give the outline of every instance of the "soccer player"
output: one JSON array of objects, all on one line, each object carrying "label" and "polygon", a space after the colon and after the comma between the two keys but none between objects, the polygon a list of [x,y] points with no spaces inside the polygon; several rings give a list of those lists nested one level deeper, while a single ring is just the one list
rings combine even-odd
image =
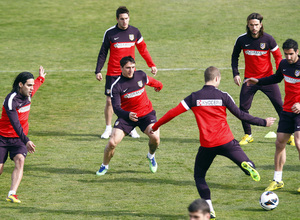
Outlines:
[{"label": "soccer player", "polygon": [[122,74],[116,79],[111,88],[111,97],[113,109],[118,118],[115,123],[112,132],[112,134],[104,150],[103,162],[100,168],[96,173],[98,176],[103,175],[107,172],[109,163],[114,154],[116,146],[121,142],[125,135],[130,133],[132,129],[138,126],[144,134],[145,133],[149,138],[149,152],[147,156],[151,172],[155,173],[157,170],[157,164],[155,158],[155,152],[160,142],[159,131],[150,133],[151,127],[156,121],[156,114],[153,109],[151,101],[149,100],[146,92],[145,85],[152,87],[158,92],[163,88],[163,84],[153,78],[148,76],[141,70],[135,72],[135,61],[130,55],[122,58],[120,62]]},{"label": "soccer player", "polygon": [[[143,57],[147,64],[151,69],[151,73],[155,76],[157,72],[157,69],[150,55],[145,42],[140,32],[137,28],[129,25],[130,16],[129,18],[129,10],[124,6],[117,8],[116,15],[117,24],[111,28],[107,29],[104,35],[102,45],[98,57],[97,64],[95,72],[97,80],[102,81],[103,77],[101,71],[104,65],[109,49],[110,53],[107,70],[105,88],[106,102],[104,112],[106,124],[106,128],[104,132],[101,136],[101,138],[106,139],[110,137],[112,130],[111,124],[113,112],[110,95],[111,91],[111,86],[117,78],[121,75],[120,64],[120,60],[125,56],[131,56],[135,59],[135,46],[136,46],[141,56]],[[136,130],[133,130],[130,134],[131,137],[136,138],[140,137]]]},{"label": "soccer player", "polygon": [[[271,61],[271,52],[274,57],[277,69],[282,57],[280,50],[276,42],[272,36],[264,32],[264,28],[262,22],[263,16],[257,13],[252,13],[247,18],[246,30],[248,31],[237,38],[232,54],[232,61],[231,65],[235,84],[239,86],[242,84],[242,86],[240,93],[240,109],[248,114],[255,94],[259,90],[265,94],[270,100],[279,116],[282,109],[282,99],[278,84],[264,86],[258,85],[253,85],[249,86],[241,83],[241,78],[238,69],[238,64],[240,52],[243,50],[245,61],[245,71],[244,75],[245,79],[252,77],[257,78],[262,78],[268,76],[273,75],[273,69]],[[242,124],[245,135],[239,143],[241,145],[245,145],[253,141],[252,133],[250,124],[243,120],[242,119]]]},{"label": "soccer player", "polygon": [[270,191],[282,188],[284,187],[284,182],[282,181],[282,177],[283,167],[285,163],[286,159],[286,153],[285,146],[291,135],[294,131],[295,140],[295,144],[297,149],[299,153],[299,160],[300,158],[300,64],[298,44],[295,40],[287,39],[282,46],[284,53],[286,59],[284,59],[280,62],[279,67],[274,75],[264,78],[257,79],[255,78],[250,78],[244,81],[248,84],[262,85],[266,85],[275,84],[281,82],[284,78],[285,86],[285,95],[283,107],[283,111],[281,113],[277,131],[276,148],[274,161],[275,165],[275,169],[273,181],[270,184],[265,190]]},{"label": "soccer player", "polygon": [[33,75],[28,72],[21,72],[16,78],[14,82],[12,91],[6,97],[2,109],[2,115],[0,121],[0,174],[2,174],[4,165],[8,157],[9,152],[10,159],[14,161],[15,165],[11,178],[11,187],[7,197],[6,201],[14,203],[21,203],[16,194],[18,188],[23,176],[23,170],[26,156],[28,151],[30,153],[35,153],[35,144],[27,137],[28,131],[28,120],[31,104],[31,100],[33,96],[45,79],[46,74],[42,66],[39,69],[39,76],[35,81]]},{"label": "soccer player", "polygon": [[211,219],[210,216],[210,209],[208,203],[203,199],[198,199],[194,201],[188,206],[188,208],[190,220],[207,220]]},{"label": "soccer player", "polygon": [[194,176],[197,188],[201,198],[206,200],[210,207],[212,218],[215,218],[215,213],[212,204],[210,190],[205,180],[206,173],[217,155],[221,155],[227,157],[239,166],[247,175],[251,175],[252,179],[256,181],[260,181],[260,175],[256,170],[254,164],[247,156],[233,136],[226,119],[226,109],[227,109],[238,118],[252,124],[262,126],[271,126],[274,122],[276,118],[271,118],[263,119],[252,116],[240,110],[235,104],[230,95],[217,89],[221,80],[221,74],[218,68],[211,66],[204,71],[205,84],[202,89],[193,93],[180,102],[178,106],[170,110],[160,119],[153,125],[152,130],[155,131],[162,125],[173,119],[175,117],[191,109],[195,115],[200,135],[200,146],[196,157],[194,171]]}]

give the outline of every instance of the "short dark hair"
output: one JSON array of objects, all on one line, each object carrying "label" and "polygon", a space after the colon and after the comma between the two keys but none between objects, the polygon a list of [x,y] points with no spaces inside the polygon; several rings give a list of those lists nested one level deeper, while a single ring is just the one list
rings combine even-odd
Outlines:
[{"label": "short dark hair", "polygon": [[[251,34],[250,30],[248,26],[248,22],[253,19],[256,19],[260,21],[260,23],[262,23],[263,17],[261,14],[257,13],[251,13],[247,18],[247,23],[246,28],[247,34],[251,36]],[[260,28],[259,34],[260,38],[262,36],[264,32],[264,28],[262,24],[261,30]]]},{"label": "short dark hair", "polygon": [[287,39],[283,44],[283,47],[282,45],[283,50],[286,49],[294,49],[295,53],[298,49],[298,44],[295,40],[291,39]]},{"label": "short dark hair", "polygon": [[207,202],[203,199],[197,199],[193,201],[188,207],[188,211],[190,212],[194,212],[201,211],[203,214],[210,213],[210,208]]},{"label": "short dark hair", "polygon": [[218,68],[214,67],[215,66],[211,66],[207,68],[204,73],[205,83],[212,80],[216,77],[221,75],[221,74]]},{"label": "short dark hair", "polygon": [[127,13],[129,16],[129,10],[125,7],[127,6],[120,6],[116,11],[116,18],[118,19],[120,14],[122,14]]},{"label": "short dark hair", "polygon": [[11,92],[16,92],[18,93],[19,91],[19,87],[20,89],[19,85],[20,81],[23,85],[24,84],[26,83],[28,79],[34,79],[34,77],[32,73],[28,72],[21,72],[15,79],[14,84],[13,82],[13,87]]},{"label": "short dark hair", "polygon": [[129,56],[127,56],[123,57],[120,61],[121,68],[122,67],[124,67],[128,62],[135,63],[135,61],[133,57]]}]

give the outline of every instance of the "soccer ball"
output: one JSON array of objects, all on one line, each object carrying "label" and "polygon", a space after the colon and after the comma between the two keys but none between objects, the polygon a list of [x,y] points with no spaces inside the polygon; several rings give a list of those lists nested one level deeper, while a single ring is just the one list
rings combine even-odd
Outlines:
[{"label": "soccer ball", "polygon": [[277,195],[274,192],[270,191],[265,191],[267,192],[263,192],[260,197],[259,202],[262,208],[268,211],[271,210],[275,209],[278,205],[279,203],[279,199]]}]

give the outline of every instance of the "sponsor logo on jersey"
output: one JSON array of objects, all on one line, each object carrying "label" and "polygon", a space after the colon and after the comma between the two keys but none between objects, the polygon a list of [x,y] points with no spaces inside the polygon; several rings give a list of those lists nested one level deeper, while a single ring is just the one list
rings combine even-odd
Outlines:
[{"label": "sponsor logo on jersey", "polygon": [[140,81],[137,82],[139,87],[143,87],[143,83],[141,79]]},{"label": "sponsor logo on jersey", "polygon": [[129,93],[125,95],[124,94],[124,98],[133,98],[137,96],[139,96],[144,92],[145,88],[142,89],[134,92]]},{"label": "sponsor logo on jersey", "polygon": [[261,56],[267,54],[267,51],[259,51],[251,50],[247,50],[244,52],[248,55],[257,56]]},{"label": "sponsor logo on jersey", "polygon": [[132,42],[134,39],[134,34],[129,34],[129,38]]},{"label": "sponsor logo on jersey", "polygon": [[21,107],[18,111],[19,113],[23,113],[29,111],[30,109],[30,105],[26,105],[28,106]]},{"label": "sponsor logo on jersey", "polygon": [[296,83],[300,83],[300,79],[293,78],[288,76],[284,76],[285,81],[288,83],[295,84]]},{"label": "sponsor logo on jersey", "polygon": [[116,48],[129,48],[135,45],[135,43],[117,43],[113,46]]},{"label": "sponsor logo on jersey", "polygon": [[265,49],[266,45],[266,43],[260,43],[260,47],[261,49]]},{"label": "sponsor logo on jersey", "polygon": [[220,99],[215,99],[211,100],[197,100],[197,101],[196,105],[199,106],[222,106],[222,100]]},{"label": "sponsor logo on jersey", "polygon": [[299,77],[300,73],[300,70],[295,70],[295,76],[298,77]]}]

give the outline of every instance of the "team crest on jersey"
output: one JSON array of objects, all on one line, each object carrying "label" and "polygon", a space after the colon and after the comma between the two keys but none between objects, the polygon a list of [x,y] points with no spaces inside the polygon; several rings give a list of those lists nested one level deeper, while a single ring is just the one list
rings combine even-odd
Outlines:
[{"label": "team crest on jersey", "polygon": [[299,77],[300,73],[300,70],[295,70],[295,76],[298,77]]},{"label": "team crest on jersey", "polygon": [[120,121],[116,121],[115,124],[115,126],[118,126],[119,122]]},{"label": "team crest on jersey", "polygon": [[143,87],[143,83],[141,79],[140,81],[137,82],[139,87]]},{"label": "team crest on jersey", "polygon": [[261,49],[265,49],[266,45],[266,43],[260,43],[260,47]]},{"label": "team crest on jersey", "polygon": [[134,34],[129,34],[129,38],[132,42],[134,39]]},{"label": "team crest on jersey", "polygon": [[109,90],[108,88],[106,91],[107,94],[110,94],[111,92],[110,88]]}]

